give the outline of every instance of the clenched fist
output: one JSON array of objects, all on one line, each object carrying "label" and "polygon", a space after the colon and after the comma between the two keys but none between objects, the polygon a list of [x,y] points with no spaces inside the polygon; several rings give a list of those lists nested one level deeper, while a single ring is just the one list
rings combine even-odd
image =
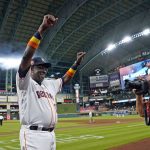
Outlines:
[{"label": "clenched fist", "polygon": [[76,64],[79,65],[80,65],[80,64],[84,57],[86,53],[87,52],[79,52],[77,53],[77,57]]},{"label": "clenched fist", "polygon": [[43,32],[50,27],[52,27],[55,23],[56,25],[56,23],[58,19],[59,18],[52,16],[54,15],[48,14],[44,16],[43,21],[38,30],[40,34],[41,33]]},{"label": "clenched fist", "polygon": [[49,15],[45,15],[43,20],[42,25],[46,27],[51,27],[52,26],[57,22],[58,18],[56,18],[52,15],[48,14]]}]

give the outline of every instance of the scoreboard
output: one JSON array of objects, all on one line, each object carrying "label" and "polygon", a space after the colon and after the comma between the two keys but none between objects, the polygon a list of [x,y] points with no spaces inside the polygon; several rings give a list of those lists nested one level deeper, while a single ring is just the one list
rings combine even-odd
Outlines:
[{"label": "scoreboard", "polygon": [[108,87],[109,86],[108,75],[100,75],[98,76],[92,76],[88,77],[90,78],[90,88],[94,88],[101,87],[99,88]]}]

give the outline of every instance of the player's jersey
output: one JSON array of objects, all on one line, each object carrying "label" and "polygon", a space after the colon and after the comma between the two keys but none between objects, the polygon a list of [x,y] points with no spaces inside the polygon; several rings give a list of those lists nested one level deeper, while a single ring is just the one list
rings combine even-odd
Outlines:
[{"label": "player's jersey", "polygon": [[92,116],[92,112],[90,110],[89,115],[90,119]]},{"label": "player's jersey", "polygon": [[24,79],[19,77],[19,73],[17,73],[16,78],[17,94],[18,92],[19,106],[20,118],[21,124],[26,125],[40,125],[46,127],[54,127],[57,122],[57,114],[55,98],[56,94],[61,90],[62,86],[62,79],[60,78],[56,80],[52,80],[44,79],[40,86],[37,82],[35,82],[30,76],[30,72],[29,70],[27,74]]}]

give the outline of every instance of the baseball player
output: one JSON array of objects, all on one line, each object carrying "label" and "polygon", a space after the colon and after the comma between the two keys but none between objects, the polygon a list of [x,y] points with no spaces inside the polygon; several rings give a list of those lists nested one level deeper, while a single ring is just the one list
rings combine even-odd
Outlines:
[{"label": "baseball player", "polygon": [[49,80],[45,78],[46,74],[48,70],[51,66],[51,64],[40,57],[33,57],[33,56],[41,41],[43,32],[54,25],[57,22],[58,18],[56,18],[52,15],[49,14],[44,16],[42,24],[39,26],[38,30],[31,38],[28,43],[22,58],[18,71],[16,75],[16,83],[19,102],[19,107],[21,127],[20,132],[20,140],[21,150],[56,150],[56,145],[54,129],[57,122],[57,115],[55,98],[56,94],[60,91],[63,85],[71,79],[74,75],[86,52],[81,52],[77,53],[77,58],[75,62],[70,69],[66,72],[64,76],[55,80]]},{"label": "baseball player", "polygon": [[92,111],[89,111],[89,123],[93,123],[94,122],[93,118],[93,114]]},{"label": "baseball player", "polygon": [[0,124],[2,127],[4,118],[1,114],[0,116]]}]

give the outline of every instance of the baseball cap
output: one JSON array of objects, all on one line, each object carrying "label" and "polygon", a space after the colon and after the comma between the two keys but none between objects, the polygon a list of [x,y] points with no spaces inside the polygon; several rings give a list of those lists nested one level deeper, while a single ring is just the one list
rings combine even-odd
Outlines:
[{"label": "baseball cap", "polygon": [[43,65],[44,66],[48,68],[49,67],[51,67],[51,63],[45,61],[43,58],[39,57],[35,57],[33,58],[32,58],[31,62],[31,66]]}]

